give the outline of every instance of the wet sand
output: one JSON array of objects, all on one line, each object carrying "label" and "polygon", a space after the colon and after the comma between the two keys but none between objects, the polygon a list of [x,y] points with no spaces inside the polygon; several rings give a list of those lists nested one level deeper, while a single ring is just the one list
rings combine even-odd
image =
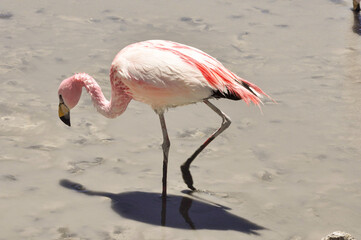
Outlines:
[{"label": "wet sand", "polygon": [[[0,239],[276,239],[320,239],[332,231],[342,230],[360,239],[361,213],[359,209],[361,193],[361,96],[360,64],[361,60],[360,16],[350,10],[352,2],[340,0],[290,1],[279,0],[259,1],[158,1],[105,1],[97,3],[86,1],[71,1],[53,2],[36,0],[23,2],[3,0],[0,9],[0,89]],[[149,106],[133,101],[123,115],[114,120],[106,119],[95,111],[88,95],[84,93],[79,104],[72,112],[72,127],[68,128],[57,117],[58,100],[57,89],[61,80],[77,72],[87,72],[99,82],[106,96],[110,96],[108,69],[116,53],[127,44],[148,39],[168,39],[200,48],[215,57],[240,76],[256,83],[279,103],[266,102],[261,113],[258,108],[239,101],[213,100],[216,105],[231,117],[233,124],[198,157],[191,169],[197,187],[203,191],[190,194],[183,183],[179,166],[219,125],[221,120],[202,103],[168,110],[166,117],[171,143],[168,184],[170,198],[162,208],[161,191],[162,139],[159,120]]]}]

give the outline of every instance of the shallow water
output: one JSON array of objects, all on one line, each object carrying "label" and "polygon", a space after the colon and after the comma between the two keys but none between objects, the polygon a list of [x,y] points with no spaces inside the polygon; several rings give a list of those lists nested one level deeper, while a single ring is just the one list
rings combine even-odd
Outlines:
[{"label": "shallow water", "polygon": [[[96,3],[85,1],[65,1],[54,3],[47,1],[20,2],[3,0],[0,9],[0,88],[0,239],[294,239],[319,239],[333,231],[340,230],[348,232],[357,238],[361,237],[359,202],[361,195],[360,165],[361,159],[361,71],[358,64],[361,60],[360,16],[351,11],[351,1],[329,0],[208,1],[106,1]],[[114,120],[105,119],[94,111],[89,97],[84,93],[78,107],[72,111],[72,128],[67,128],[57,117],[57,89],[60,81],[76,72],[87,72],[99,82],[106,96],[110,96],[108,70],[115,53],[128,44],[147,39],[167,39],[195,46],[211,54],[240,76],[255,83],[277,100],[278,104],[265,102],[261,114],[258,108],[242,103],[224,100],[212,101],[231,117],[233,124],[202,153],[191,168],[196,186],[205,190],[189,195],[181,178],[179,166],[220,123],[220,119],[202,103],[169,110],[166,117],[171,143],[168,184],[168,191],[172,196],[166,206],[166,214],[162,213],[161,200],[155,197],[161,192],[161,132],[158,118],[147,105],[133,101],[123,115]],[[83,185],[95,194],[91,196],[64,187],[64,179]],[[142,206],[147,213],[142,217],[137,206]]]}]

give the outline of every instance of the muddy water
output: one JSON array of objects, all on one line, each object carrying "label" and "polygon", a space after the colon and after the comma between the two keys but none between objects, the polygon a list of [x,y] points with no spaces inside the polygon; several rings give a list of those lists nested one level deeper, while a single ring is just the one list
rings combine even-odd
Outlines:
[{"label": "muddy water", "polygon": [[[357,238],[361,237],[359,202],[361,195],[361,130],[360,66],[361,54],[360,17],[351,11],[351,1],[320,0],[290,1],[279,0],[257,1],[133,1],[104,1],[100,3],[85,1],[65,1],[59,2],[39,1],[23,2],[3,0],[0,7],[0,88],[0,239],[295,239],[319,239],[332,231],[341,230],[351,233]],[[78,107],[72,111],[72,127],[68,128],[60,122],[57,116],[57,88],[62,79],[76,72],[87,72],[99,82],[106,96],[110,96],[108,69],[113,58],[120,49],[128,44],[147,39],[166,39],[184,43],[200,48],[223,62],[230,70],[255,83],[277,100],[278,104],[266,102],[261,111],[244,103],[223,100],[212,101],[232,118],[232,125],[200,155],[191,168],[196,186],[204,191],[188,194],[178,167],[220,123],[220,119],[202,103],[169,110],[166,115],[171,143],[168,190],[171,196],[165,207],[159,197],[161,189],[161,132],[158,118],[148,106],[132,101],[125,113],[115,120],[105,119],[94,111],[89,97],[84,93]]]}]

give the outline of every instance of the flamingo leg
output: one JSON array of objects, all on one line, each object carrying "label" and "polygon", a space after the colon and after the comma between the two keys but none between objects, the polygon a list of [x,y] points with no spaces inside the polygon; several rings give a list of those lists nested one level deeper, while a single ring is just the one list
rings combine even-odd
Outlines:
[{"label": "flamingo leg", "polygon": [[163,138],[163,142],[162,146],[163,150],[163,168],[162,187],[162,198],[165,199],[167,194],[167,173],[168,161],[168,157],[170,145],[170,141],[168,135],[165,121],[163,113],[159,113],[159,116],[162,130]]},{"label": "flamingo leg", "polygon": [[220,110],[214,105],[207,100],[204,100],[204,103],[208,106],[222,118],[222,123],[220,127],[199,147],[181,166],[182,176],[184,180],[184,181],[191,190],[196,190],[194,186],[193,185],[193,181],[192,176],[189,169],[191,164],[193,161],[204,148],[226,129],[230,126],[231,122],[230,118],[224,113]]}]

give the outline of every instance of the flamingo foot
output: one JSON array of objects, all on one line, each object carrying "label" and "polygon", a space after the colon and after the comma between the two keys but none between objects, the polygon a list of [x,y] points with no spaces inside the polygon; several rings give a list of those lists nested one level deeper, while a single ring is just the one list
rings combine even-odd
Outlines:
[{"label": "flamingo foot", "polygon": [[182,166],[181,164],[181,170],[183,179],[186,184],[187,184],[188,188],[192,190],[193,191],[197,190],[196,189],[193,185],[193,181],[192,176],[189,169],[189,165],[187,165],[183,164]]}]

